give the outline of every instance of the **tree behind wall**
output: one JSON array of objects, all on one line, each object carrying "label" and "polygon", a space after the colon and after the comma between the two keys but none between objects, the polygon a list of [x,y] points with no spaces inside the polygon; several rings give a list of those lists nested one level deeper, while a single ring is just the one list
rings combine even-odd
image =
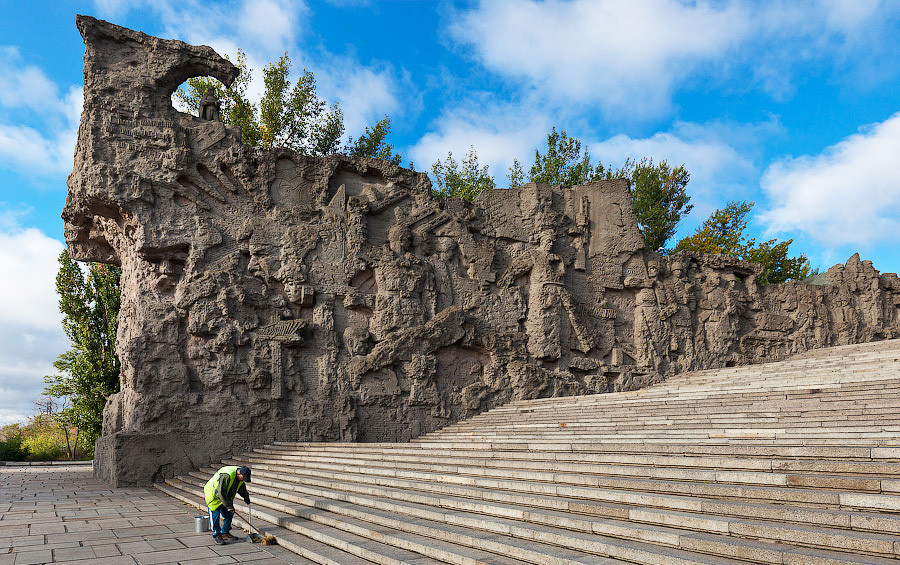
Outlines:
[{"label": "tree behind wall", "polygon": [[794,239],[778,242],[775,238],[757,244],[755,238],[748,238],[745,232],[748,222],[747,216],[754,206],[753,202],[740,201],[729,201],[724,208],[715,210],[705,222],[691,235],[679,241],[674,251],[678,252],[688,250],[710,253],[722,253],[761,264],[764,270],[755,280],[760,284],[779,283],[791,280],[800,280],[812,274],[808,258],[803,254],[793,258],[788,255],[789,247]]},{"label": "tree behind wall", "polygon": [[183,107],[194,115],[198,113],[201,100],[209,89],[213,89],[222,104],[221,114],[222,122],[241,129],[241,142],[247,145],[266,147],[287,147],[303,155],[324,156],[340,152],[350,155],[388,160],[399,166],[402,155],[393,153],[393,146],[385,140],[391,129],[391,119],[386,115],[356,139],[350,138],[342,149],[340,143],[345,131],[343,112],[336,102],[330,105],[318,96],[314,72],[304,69],[293,85],[290,79],[292,63],[287,53],[264,67],[262,72],[264,89],[261,99],[255,104],[248,99],[247,92],[251,77],[251,70],[246,61],[246,54],[239,48],[236,63],[240,72],[232,87],[226,87],[213,77],[192,77],[173,94]]},{"label": "tree behind wall", "polygon": [[103,408],[109,395],[118,391],[120,366],[115,351],[115,342],[119,301],[120,267],[91,262],[86,277],[77,263],[64,250],[59,257],[60,269],[56,279],[60,310],[63,315],[63,329],[72,344],[72,348],[60,355],[53,365],[59,374],[45,377],[45,395],[56,398],[67,398],[70,404],[58,414],[58,419],[79,429],[84,440],[83,445],[88,453],[93,451],[93,443],[102,431]]}]

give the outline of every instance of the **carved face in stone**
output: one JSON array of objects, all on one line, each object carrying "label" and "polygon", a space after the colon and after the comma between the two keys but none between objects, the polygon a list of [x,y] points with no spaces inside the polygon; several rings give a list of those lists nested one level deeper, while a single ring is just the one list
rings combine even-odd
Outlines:
[{"label": "carved face in stone", "polygon": [[684,271],[684,264],[680,262],[676,262],[672,264],[671,271],[676,278],[682,278]]},{"label": "carved face in stone", "polygon": [[412,242],[412,238],[410,230],[407,226],[400,224],[396,224],[389,229],[389,244],[392,251],[397,254],[402,254],[409,250]]},{"label": "carved face in stone", "polygon": [[657,261],[649,261],[647,267],[647,271],[649,279],[657,279],[660,273],[659,264]]},{"label": "carved face in stone", "polygon": [[456,244],[451,237],[442,236],[437,239],[436,245],[436,249],[441,259],[448,260],[454,257],[456,248]]},{"label": "carved face in stone", "polygon": [[302,293],[303,283],[295,277],[290,277],[284,281],[284,291],[289,301],[296,303],[300,303],[302,299]]},{"label": "carved face in stone", "polygon": [[360,325],[349,325],[343,334],[344,343],[347,350],[351,355],[365,355],[368,351],[368,344],[370,336],[368,329]]},{"label": "carved face in stone", "polygon": [[271,275],[277,270],[278,259],[272,256],[273,249],[271,244],[265,242],[252,237],[248,246],[250,254],[250,262],[246,267],[253,275],[267,281]]}]

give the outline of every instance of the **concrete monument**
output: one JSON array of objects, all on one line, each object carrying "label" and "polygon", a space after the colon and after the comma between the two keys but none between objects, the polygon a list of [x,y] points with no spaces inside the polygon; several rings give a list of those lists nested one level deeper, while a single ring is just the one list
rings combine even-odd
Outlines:
[{"label": "concrete monument", "polygon": [[84,107],[64,215],[69,252],[78,260],[114,263],[122,266],[122,296],[117,349],[121,364],[121,391],[108,399],[102,435],[96,444],[95,473],[113,485],[145,484],[272,440],[403,441],[511,400],[634,389],[682,371],[764,361],[817,347],[900,336],[900,281],[855,258],[828,271],[816,285],[798,282],[757,287],[758,266],[731,258],[689,253],[665,258],[645,249],[624,179],[571,187],[529,184],[517,189],[485,191],[474,203],[433,197],[428,176],[381,161],[337,156],[314,160],[286,149],[265,150],[241,144],[240,131],[221,122],[219,100],[205,97],[198,117],[173,109],[171,95],[189,77],[209,75],[230,85],[239,70],[211,49],[157,38],[81,15],[76,21],[84,39]]}]

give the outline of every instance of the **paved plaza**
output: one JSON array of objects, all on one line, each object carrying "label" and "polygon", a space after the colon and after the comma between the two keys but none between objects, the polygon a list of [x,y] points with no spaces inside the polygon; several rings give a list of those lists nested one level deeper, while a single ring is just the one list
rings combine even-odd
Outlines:
[{"label": "paved plaza", "polygon": [[[25,565],[49,563],[64,563],[100,565],[137,564],[145,565],[180,564],[207,565],[237,563],[268,565],[309,562],[277,546],[265,546],[239,541],[221,547],[215,544],[210,533],[195,534],[193,517],[205,513],[151,488],[112,488],[93,478],[90,465],[0,466],[0,565]],[[236,529],[232,532],[242,538],[247,534]]]}]

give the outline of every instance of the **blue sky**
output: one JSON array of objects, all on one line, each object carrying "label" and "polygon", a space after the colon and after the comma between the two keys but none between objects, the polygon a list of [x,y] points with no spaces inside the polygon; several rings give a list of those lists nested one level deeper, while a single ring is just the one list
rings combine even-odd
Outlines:
[{"label": "blue sky", "polygon": [[[688,235],[715,209],[734,199],[756,201],[749,228],[756,238],[794,238],[793,253],[806,253],[814,266],[824,270],[858,252],[882,272],[900,272],[897,234],[900,229],[900,43],[900,3],[874,0],[682,2],[674,0],[634,0],[431,2],[236,0],[108,0],[38,3],[10,0],[0,6],[0,297],[0,425],[26,418],[54,358],[65,349],[53,285],[64,234],[59,214],[64,203],[80,110],[83,44],[74,24],[75,13],[89,14],[154,35],[210,45],[225,55],[244,49],[257,76],[262,66],[288,51],[298,72],[305,67],[316,73],[320,95],[342,105],[349,135],[356,136],[386,113],[394,120],[390,141],[421,171],[450,151],[460,157],[473,145],[502,187],[513,158],[528,164],[552,126],[581,139],[594,157],[611,166],[642,156],[686,165],[692,176],[688,189],[695,207],[676,237]],[[250,92],[258,98],[262,81],[254,80]]]}]

